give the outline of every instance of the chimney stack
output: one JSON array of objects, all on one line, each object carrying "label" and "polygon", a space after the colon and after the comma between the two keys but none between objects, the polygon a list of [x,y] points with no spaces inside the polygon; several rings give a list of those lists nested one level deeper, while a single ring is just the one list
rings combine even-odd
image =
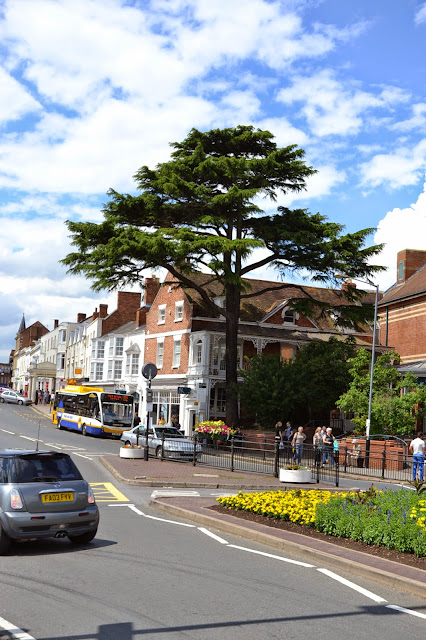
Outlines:
[{"label": "chimney stack", "polygon": [[86,318],[86,314],[82,313],[78,313],[77,316],[77,322],[79,323],[83,322]]},{"label": "chimney stack", "polygon": [[56,329],[57,328],[59,324],[59,320],[57,319],[55,319],[54,322],[54,329]]},{"label": "chimney stack", "polygon": [[100,304],[99,307],[99,317],[101,318],[105,318],[108,314],[108,305],[106,304]]},{"label": "chimney stack", "polygon": [[145,278],[144,304],[145,305],[152,305],[161,285],[158,277],[154,276]]}]

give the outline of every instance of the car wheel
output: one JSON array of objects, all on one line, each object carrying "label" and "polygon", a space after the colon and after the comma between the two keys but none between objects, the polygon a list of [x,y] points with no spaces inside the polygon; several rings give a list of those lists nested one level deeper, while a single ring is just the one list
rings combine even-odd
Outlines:
[{"label": "car wheel", "polygon": [[0,398],[0,401],[3,403],[6,401],[2,398]]},{"label": "car wheel", "polygon": [[6,554],[9,549],[11,542],[11,540],[4,530],[1,524],[0,525],[0,555]]},{"label": "car wheel", "polygon": [[93,530],[83,534],[77,535],[68,535],[69,540],[74,544],[86,544],[92,541],[95,537],[97,533],[97,529]]},{"label": "car wheel", "polygon": [[86,429],[86,425],[84,424],[83,423],[82,430],[82,434],[83,436],[87,436],[88,434]]},{"label": "car wheel", "polygon": [[125,446],[130,446],[131,444],[132,443],[128,440],[127,439],[124,443]]},{"label": "car wheel", "polygon": [[23,401],[22,400],[18,400],[18,405],[23,405]]},{"label": "car wheel", "polygon": [[163,451],[161,446],[157,447],[155,454],[157,458],[161,459],[163,456]]}]

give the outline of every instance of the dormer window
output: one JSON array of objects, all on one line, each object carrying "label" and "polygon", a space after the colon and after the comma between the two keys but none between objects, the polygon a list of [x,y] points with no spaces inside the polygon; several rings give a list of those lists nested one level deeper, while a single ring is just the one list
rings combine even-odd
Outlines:
[{"label": "dormer window", "polygon": [[218,297],[214,298],[214,302],[218,307],[223,308],[224,308],[225,300],[225,296],[216,296]]},{"label": "dormer window", "polygon": [[284,325],[285,324],[290,324],[294,325],[298,317],[298,315],[292,307],[286,306],[282,311],[282,316]]}]

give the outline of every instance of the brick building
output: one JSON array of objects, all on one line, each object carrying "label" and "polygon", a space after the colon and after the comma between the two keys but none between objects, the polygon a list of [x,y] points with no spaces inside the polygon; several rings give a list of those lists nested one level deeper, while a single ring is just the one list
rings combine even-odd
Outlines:
[{"label": "brick building", "polygon": [[[217,313],[215,317],[197,293],[175,283],[169,274],[160,289],[146,317],[145,352],[145,362],[154,362],[159,372],[153,382],[153,423],[162,417],[168,423],[172,413],[177,413],[184,429],[188,434],[196,421],[208,418],[221,419],[225,416],[226,393],[225,382],[225,319]],[[238,338],[238,363],[241,368],[245,366],[245,356],[251,357],[257,353],[278,354],[285,359],[294,358],[301,346],[312,340],[327,340],[333,336],[344,340],[350,333],[358,346],[372,347],[372,327],[366,324],[359,332],[350,331],[339,326],[338,315],[329,315],[325,317],[306,317],[292,309],[288,299],[295,297],[295,288],[290,286],[279,290],[260,292],[269,286],[273,287],[277,283],[260,280],[248,280],[252,291],[260,294],[242,302]],[[301,286],[299,296],[313,296],[336,305],[342,304],[342,291]],[[223,294],[217,283],[211,283],[208,275],[197,275],[198,281],[218,305],[224,304]],[[363,299],[362,304],[373,304],[375,293],[367,293]],[[177,394],[178,386],[191,390],[188,394]]]},{"label": "brick building", "polygon": [[379,304],[380,338],[382,344],[393,348],[399,353],[403,367],[398,367],[404,371],[413,371],[421,381],[426,381],[426,251],[405,249],[397,254],[397,279],[394,285],[385,292]]}]

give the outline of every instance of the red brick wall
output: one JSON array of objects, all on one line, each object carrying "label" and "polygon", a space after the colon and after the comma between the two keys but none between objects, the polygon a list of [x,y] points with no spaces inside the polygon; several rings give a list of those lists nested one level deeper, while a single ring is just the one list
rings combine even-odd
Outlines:
[{"label": "red brick wall", "polygon": [[[397,273],[398,283],[404,282],[416,272],[420,268],[426,264],[426,251],[418,250],[411,250],[408,249],[398,252],[397,257]],[[401,260],[404,264],[403,278],[399,280],[399,271],[398,267]]]},{"label": "red brick wall", "polygon": [[[173,332],[175,335],[181,331],[191,329],[193,308],[181,287],[169,283],[161,286],[146,317],[146,341],[145,362],[151,362],[156,363],[157,357],[157,337],[165,333]],[[164,336],[164,346],[163,367],[159,372],[163,374],[187,373],[189,358],[189,339],[190,333],[183,333],[181,337],[181,344],[180,367],[172,368],[174,336]],[[175,302],[183,302],[183,317],[181,321],[175,321]],[[160,305],[166,305],[164,323],[158,325],[159,309]]]},{"label": "red brick wall", "polygon": [[117,297],[117,309],[102,321],[102,329],[101,336],[129,322],[136,320],[136,314],[141,305],[141,294],[132,292],[118,292]]},{"label": "red brick wall", "polygon": [[[419,296],[415,302],[402,302],[389,306],[388,321],[388,346],[393,347],[399,354],[403,362],[407,362],[426,358],[426,296]],[[382,310],[380,313],[380,340],[381,344],[385,344],[386,336],[386,313]]]}]

